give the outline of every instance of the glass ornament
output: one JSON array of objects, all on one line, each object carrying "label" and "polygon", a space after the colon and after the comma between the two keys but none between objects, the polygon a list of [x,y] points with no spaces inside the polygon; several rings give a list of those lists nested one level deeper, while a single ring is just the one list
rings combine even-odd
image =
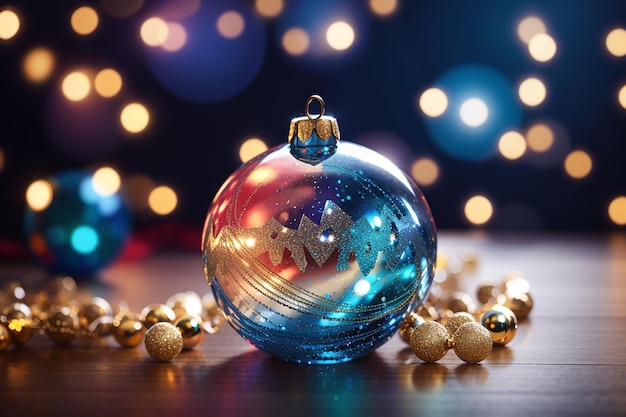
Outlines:
[{"label": "glass ornament", "polygon": [[115,260],[123,248],[130,233],[130,219],[129,212],[119,192],[104,194],[93,185],[92,178],[93,173],[88,171],[72,170],[55,175],[45,180],[50,187],[52,194],[51,200],[47,206],[34,209],[28,206],[25,211],[24,228],[26,241],[33,256],[48,272],[67,274],[79,279],[89,277]]},{"label": "glass ornament", "polygon": [[[229,324],[251,344],[268,353],[292,362],[318,364],[345,362],[368,354],[388,341],[400,327],[405,316],[424,302],[431,284],[436,255],[436,230],[428,204],[415,183],[388,159],[372,150],[357,144],[339,140],[337,119],[324,115],[324,102],[320,96],[311,96],[305,104],[305,116],[291,120],[288,143],[271,149],[244,164],[228,178],[216,195],[205,219],[202,248],[205,274],[217,302]],[[308,109],[313,101],[320,102],[321,114],[311,114]]]}]

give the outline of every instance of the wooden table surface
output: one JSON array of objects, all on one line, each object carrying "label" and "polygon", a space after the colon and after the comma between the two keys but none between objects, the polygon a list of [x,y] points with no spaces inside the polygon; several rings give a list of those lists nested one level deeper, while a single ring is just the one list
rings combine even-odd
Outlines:
[{"label": "wooden table surface", "polygon": [[[626,415],[626,234],[596,235],[553,235],[531,236],[442,233],[439,239],[439,251],[453,257],[469,247],[480,255],[475,282],[498,282],[509,270],[522,270],[530,282],[535,305],[529,319],[521,322],[516,338],[507,347],[495,348],[490,357],[479,365],[465,365],[451,352],[437,364],[422,364],[397,335],[375,353],[351,362],[337,365],[301,365],[286,363],[254,349],[227,326],[215,335],[206,335],[201,345],[168,363],[157,363],[148,356],[143,345],[136,348],[119,348],[111,338],[102,346],[77,343],[61,348],[39,334],[27,346],[0,351],[0,416],[229,416],[363,416],[426,415],[447,416],[529,415],[538,416],[603,415]],[[134,262],[119,262],[101,273],[100,283],[88,290],[115,303],[124,299],[136,311],[150,303],[163,302],[174,293],[191,289],[202,295],[208,292],[199,253],[160,254]]]}]

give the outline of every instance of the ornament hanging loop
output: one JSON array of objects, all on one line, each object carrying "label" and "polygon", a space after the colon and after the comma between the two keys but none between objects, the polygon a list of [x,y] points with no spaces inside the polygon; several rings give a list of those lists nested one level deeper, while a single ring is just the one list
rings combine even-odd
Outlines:
[{"label": "ornament hanging loop", "polygon": [[[311,120],[315,120],[319,119],[324,115],[325,111],[325,103],[323,99],[320,95],[311,95],[307,100],[305,106],[305,113],[308,119]],[[320,113],[317,115],[312,115],[310,112],[310,106],[313,101],[317,101],[319,103],[320,107]]]}]

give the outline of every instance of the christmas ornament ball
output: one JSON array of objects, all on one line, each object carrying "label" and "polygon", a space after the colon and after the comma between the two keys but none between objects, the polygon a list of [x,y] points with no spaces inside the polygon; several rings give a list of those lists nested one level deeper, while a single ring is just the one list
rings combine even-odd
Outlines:
[{"label": "christmas ornament ball", "polygon": [[92,171],[72,170],[53,175],[49,178],[37,181],[39,188],[34,198],[35,205],[31,200],[25,210],[24,225],[25,238],[31,253],[38,262],[51,273],[61,273],[70,275],[77,279],[90,277],[96,272],[111,263],[121,251],[130,233],[129,213],[119,192],[103,191],[94,184]]},{"label": "christmas ornament ball", "polygon": [[[403,318],[423,302],[431,285],[436,254],[436,229],[427,201],[413,181],[388,159],[372,150],[356,144],[340,140],[336,119],[324,115],[324,103],[320,96],[312,96],[306,103],[305,116],[292,119],[288,143],[271,149],[244,164],[228,178],[216,195],[206,217],[203,233],[203,258],[205,273],[217,302],[231,326],[251,344],[268,353],[293,362],[317,364],[345,362],[371,352],[389,340],[401,326]],[[319,101],[321,114],[311,114],[308,109],[312,101]]]}]

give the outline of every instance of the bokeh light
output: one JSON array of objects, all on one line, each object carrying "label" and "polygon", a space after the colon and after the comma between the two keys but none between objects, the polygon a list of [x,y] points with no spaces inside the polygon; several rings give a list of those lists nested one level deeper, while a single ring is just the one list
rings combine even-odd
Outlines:
[{"label": "bokeh light", "polygon": [[72,247],[77,253],[82,254],[88,254],[93,252],[97,249],[99,242],[99,236],[97,232],[92,227],[85,225],[77,227],[71,232],[70,239],[70,243]]},{"label": "bokeh light", "polygon": [[533,77],[529,77],[521,82],[519,86],[518,91],[519,97],[522,103],[530,107],[534,107],[540,105],[545,100],[547,93],[546,87],[542,81],[537,78]]},{"label": "bokeh light", "polygon": [[438,180],[439,176],[439,166],[433,159],[429,158],[418,158],[411,166],[411,171],[410,171],[412,178],[416,181],[418,185],[423,186],[429,186],[433,184]]},{"label": "bokeh light", "polygon": [[272,18],[277,16],[283,11],[284,5],[283,0],[255,0],[255,7],[257,12],[261,15],[268,18]]},{"label": "bokeh light", "polygon": [[51,184],[45,180],[36,180],[28,186],[25,194],[26,202],[29,208],[34,211],[43,211],[49,206],[53,198],[53,189]]},{"label": "bokeh light", "polygon": [[160,46],[165,50],[169,52],[175,52],[181,49],[186,44],[187,38],[187,33],[183,25],[176,22],[168,22],[168,36],[164,43]]},{"label": "bokeh light", "polygon": [[544,152],[551,148],[554,142],[554,134],[552,130],[548,125],[541,123],[537,123],[529,128],[526,134],[526,137],[528,148],[535,152]]},{"label": "bokeh light", "polygon": [[83,6],[78,8],[72,13],[70,21],[72,29],[79,35],[87,35],[93,33],[97,27],[99,22],[99,18],[98,15],[94,9],[88,6]]},{"label": "bokeh light", "polygon": [[580,179],[584,178],[589,175],[592,169],[592,160],[590,156],[587,152],[580,150],[575,150],[568,154],[565,160],[564,165],[565,170],[567,174],[571,177],[576,179]]},{"label": "bokeh light", "polygon": [[626,56],[626,30],[622,28],[613,29],[607,36],[605,43],[607,49],[609,53],[617,57],[621,57]]},{"label": "bokeh light", "polygon": [[36,47],[27,53],[23,61],[22,68],[26,79],[34,83],[39,83],[45,81],[50,77],[55,65],[55,58],[52,52],[48,48],[42,47]]},{"label": "bokeh light", "polygon": [[18,33],[20,26],[20,18],[14,11],[10,10],[2,10],[0,13],[0,39],[8,40],[12,38]]},{"label": "bokeh light", "polygon": [[486,197],[482,195],[474,195],[467,200],[464,206],[464,213],[467,220],[474,225],[482,225],[488,222],[492,217],[494,210],[491,201]]},{"label": "bokeh light", "polygon": [[91,83],[87,75],[80,71],[76,71],[69,74],[63,79],[61,87],[64,96],[71,101],[81,101],[87,97],[91,89]]},{"label": "bokeh light", "polygon": [[141,9],[144,3],[144,0],[100,0],[99,2],[102,9],[109,15],[113,17],[122,18],[130,17],[131,16]]},{"label": "bokeh light", "polygon": [[140,103],[134,102],[126,105],[121,111],[120,118],[121,123],[124,129],[131,133],[139,133],[146,129],[150,120],[150,114],[146,107]]},{"label": "bokeh light", "polygon": [[448,99],[444,91],[438,88],[433,87],[426,90],[420,95],[418,103],[421,110],[424,114],[430,117],[437,117],[442,115],[446,110],[448,106]]},{"label": "bokeh light", "polygon": [[310,42],[308,34],[303,29],[299,28],[291,28],[285,32],[282,39],[282,45],[284,49],[288,54],[296,56],[304,54],[308,50]]},{"label": "bokeh light", "polygon": [[503,157],[510,160],[514,160],[518,159],[523,156],[527,148],[527,144],[525,138],[519,132],[515,131],[510,131],[503,134],[500,138],[498,142],[498,148],[500,152]]},{"label": "bokeh light", "polygon": [[115,70],[111,68],[107,68],[98,72],[95,77],[94,82],[94,88],[97,93],[101,96],[107,98],[113,97],[118,94],[122,87],[122,78],[120,74]]},{"label": "bokeh light", "polygon": [[459,111],[460,118],[467,126],[476,127],[483,125],[487,120],[489,114],[489,110],[485,102],[478,98],[473,97],[464,101],[461,105]]},{"label": "bokeh light", "polygon": [[164,20],[158,17],[150,17],[143,22],[140,28],[140,37],[145,44],[151,47],[157,47],[163,45],[169,37],[169,26]]},{"label": "bokeh light", "polygon": [[331,24],[326,31],[326,40],[331,48],[340,51],[346,50],[351,47],[355,40],[355,33],[353,27],[345,21],[338,21]]},{"label": "bokeh light", "polygon": [[546,33],[546,27],[543,21],[539,18],[535,16],[528,16],[520,21],[518,25],[517,32],[518,36],[522,42],[528,44],[532,38],[536,35]]},{"label": "bokeh light", "polygon": [[626,225],[626,196],[618,196],[611,201],[608,207],[608,213],[610,220],[616,224],[621,226]]},{"label": "bokeh light", "polygon": [[93,189],[101,196],[111,196],[119,191],[121,184],[121,178],[117,171],[111,167],[103,167],[96,170],[93,175],[91,180]]},{"label": "bokeh light", "polygon": [[265,151],[269,148],[264,141],[258,138],[249,138],[240,146],[239,153],[240,160],[244,163]]},{"label": "bokeh light", "polygon": [[618,101],[621,106],[625,109],[626,109],[626,85],[625,85],[621,87],[618,93]]},{"label": "bokeh light", "polygon": [[398,5],[396,0],[369,0],[369,6],[371,11],[375,14],[379,16],[388,16],[392,14],[396,11]]},{"label": "bokeh light", "polygon": [[217,21],[217,29],[220,34],[224,37],[229,39],[233,39],[239,37],[243,32],[245,28],[245,22],[241,14],[235,11],[229,10],[220,15]]},{"label": "bokeh light", "polygon": [[531,38],[528,44],[528,49],[530,54],[532,58],[539,62],[546,62],[552,59],[555,55],[557,51],[557,45],[554,39],[549,35],[545,33],[539,33]]},{"label": "bokeh light", "polygon": [[173,212],[177,206],[178,202],[177,196],[174,190],[167,186],[158,186],[151,191],[148,197],[148,203],[151,210],[158,215],[167,215]]}]

